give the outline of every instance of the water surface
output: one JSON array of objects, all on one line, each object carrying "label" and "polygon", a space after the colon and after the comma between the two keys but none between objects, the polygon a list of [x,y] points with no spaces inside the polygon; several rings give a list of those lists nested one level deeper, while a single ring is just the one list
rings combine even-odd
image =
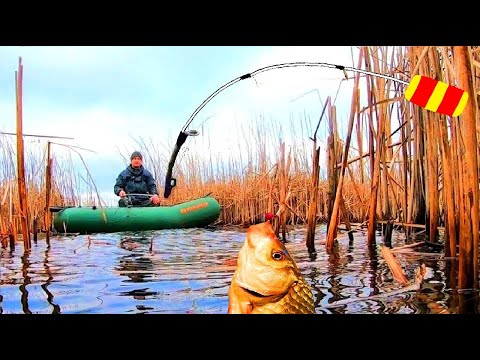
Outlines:
[{"label": "water surface", "polygon": [[[245,229],[213,228],[151,231],[138,233],[123,233],[52,237],[50,246],[43,240],[33,243],[30,251],[24,253],[22,243],[18,241],[14,251],[0,248],[0,313],[29,314],[226,314],[228,306],[228,290],[235,267],[234,263],[245,238]],[[424,263],[430,271],[430,277],[426,279],[419,290],[403,291],[403,287],[393,279],[379,249],[367,250],[365,234],[355,233],[353,242],[341,234],[335,251],[329,255],[324,249],[326,226],[317,226],[316,254],[308,254],[305,244],[306,228],[299,227],[289,232],[286,245],[313,291],[317,314],[397,314],[480,313],[478,291],[456,291],[456,259],[445,259],[439,250],[424,247],[415,249],[414,253],[398,253],[397,257],[404,269],[408,278],[413,280],[417,268]],[[405,245],[405,235],[395,231],[392,246]],[[383,243],[379,234],[377,244]],[[339,306],[334,304],[338,301],[345,302]]]}]

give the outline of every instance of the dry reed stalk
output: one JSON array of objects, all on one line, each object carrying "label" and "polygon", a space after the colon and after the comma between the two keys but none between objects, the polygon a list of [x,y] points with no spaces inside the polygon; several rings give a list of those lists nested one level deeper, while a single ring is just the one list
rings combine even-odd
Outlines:
[{"label": "dry reed stalk", "polygon": [[34,216],[33,219],[33,240],[35,244],[37,243],[38,235],[38,220],[37,216]]},{"label": "dry reed stalk", "polygon": [[[0,235],[2,248],[6,248],[8,244],[8,236],[9,234],[4,220],[3,216],[0,215]],[[1,210],[1,206],[0,208]]]},{"label": "dry reed stalk", "polygon": [[438,169],[437,140],[435,128],[437,120],[438,122],[440,118],[433,113],[429,112],[425,115],[426,122],[425,136],[426,150],[426,161],[427,165],[426,172],[426,218],[425,220],[427,228],[427,235],[432,243],[437,241],[437,226],[439,213],[438,208],[439,205],[438,200],[439,195],[438,192]]},{"label": "dry reed stalk", "polygon": [[[336,107],[330,103],[328,105],[328,130],[329,134],[327,140],[327,157],[328,161],[327,170],[328,187],[327,194],[327,200],[328,204],[327,209],[327,218],[330,220],[333,214],[333,210],[338,178],[337,173],[338,173],[335,165],[339,162],[337,153],[338,155],[341,150],[339,145],[339,141],[337,132],[336,111]],[[327,223],[327,231],[330,225],[329,220]]]},{"label": "dry reed stalk", "polygon": [[[326,247],[328,251],[332,251],[334,246],[334,241],[336,237],[338,229],[340,204],[342,197],[342,187],[345,175],[345,169],[347,164],[354,122],[357,107],[357,103],[359,100],[359,90],[358,86],[359,78],[359,73],[357,73],[354,80],[352,101],[351,106],[348,127],[342,160],[342,166],[340,172],[335,198],[334,204],[327,233]],[[361,54],[359,57],[359,66],[362,60]]]},{"label": "dry reed stalk", "polygon": [[[2,215],[7,196],[9,194],[9,190],[10,182],[7,182],[6,188],[2,190],[4,191],[2,199],[0,203],[0,230],[2,242],[2,247],[6,248],[6,247],[8,243],[8,239],[9,231],[6,224],[7,224],[4,219],[4,216]],[[7,217],[6,215],[5,218]]]},{"label": "dry reed stalk", "polygon": [[27,250],[31,248],[30,235],[28,227],[27,193],[26,190],[25,175],[24,152],[23,138],[22,110],[22,95],[23,69],[22,60],[20,56],[19,61],[19,69],[15,73],[16,80],[17,118],[17,169],[18,173],[17,177],[18,183],[19,203],[20,207],[19,211],[21,222],[22,233],[24,245],[24,249]]},{"label": "dry reed stalk", "polygon": [[317,147],[317,132],[324,114],[325,108],[331,104],[331,99],[332,98],[328,97],[321,114],[315,131],[312,138],[313,144],[313,165],[312,178],[310,184],[310,195],[308,212],[307,217],[307,228],[306,245],[309,252],[311,253],[315,252],[314,237],[315,239],[315,232],[317,221],[317,213],[319,186],[319,173],[320,147]]},{"label": "dry reed stalk", "polygon": [[[336,170],[334,166],[336,153],[335,152],[335,139],[334,134],[330,133],[327,140],[327,157],[328,161],[327,172],[328,183],[327,192],[327,201],[326,210],[327,218],[331,219],[332,214],[333,210],[334,199],[334,195],[336,192],[336,182],[337,178],[336,174]],[[328,221],[327,226],[327,230],[330,225]]]},{"label": "dry reed stalk", "polygon": [[[389,200],[389,190],[391,187],[389,183],[389,176],[391,176],[388,171],[386,152],[389,150],[385,147],[385,143],[381,143],[383,148],[380,154],[380,176],[380,197],[379,201],[381,205],[380,207],[381,219],[392,219],[392,213],[391,204]],[[387,118],[387,116],[382,109],[381,111],[382,117]],[[385,121],[385,125],[390,122]],[[384,133],[386,138],[388,134]]]},{"label": "dry reed stalk", "polygon": [[50,151],[51,149],[50,142],[47,142],[47,164],[45,174],[46,172],[46,178],[45,182],[46,186],[45,195],[45,207],[44,211],[45,221],[45,229],[46,241],[47,245],[50,245],[50,235],[51,219],[51,215],[49,210],[50,208],[51,186],[51,178],[52,160],[50,157]]},{"label": "dry reed stalk", "polygon": [[[370,133],[370,156],[372,176],[371,177],[371,188],[368,217],[367,240],[368,247],[372,247],[375,243],[375,233],[377,225],[377,209],[378,191],[380,183],[380,166],[384,129],[384,116],[379,116],[378,111],[374,111],[377,116],[377,131],[375,135],[374,133],[373,118],[372,111],[369,111]],[[376,90],[375,92],[374,80],[369,74],[367,77],[368,104],[371,109],[374,107]],[[365,57],[364,55],[366,69],[370,70],[370,65],[369,50],[364,47]],[[376,153],[374,153],[374,138],[375,142]]]},{"label": "dry reed stalk", "polygon": [[[438,153],[439,131],[438,127],[439,122],[444,120],[444,116],[440,117],[439,113],[428,112],[426,118],[426,143],[427,170],[428,174],[427,183],[427,190],[428,188],[426,223],[428,230],[427,235],[432,242],[437,242],[437,229],[439,217],[439,193],[438,188],[439,178]],[[435,49],[432,47],[428,53],[427,62],[428,67],[433,74],[428,73],[427,76],[438,79],[440,71],[440,66],[437,53]]]},{"label": "dry reed stalk", "polygon": [[275,166],[275,171],[273,175],[274,176],[268,177],[268,212],[273,213],[274,213],[274,202],[273,195],[275,183],[274,180],[276,178],[277,170],[278,167],[276,163]]},{"label": "dry reed stalk", "polygon": [[16,231],[17,230],[13,223],[10,223],[8,233],[9,231],[9,241],[10,251],[14,251],[15,249],[15,244],[17,240]]},{"label": "dry reed stalk", "polygon": [[[357,115],[356,127],[357,141],[357,145],[360,156],[358,160],[360,161],[359,167],[360,175],[360,183],[363,185],[365,182],[365,174],[363,157],[368,156],[368,152],[367,154],[363,154],[363,133],[362,118],[360,110],[360,102],[357,102],[357,107],[356,111]],[[346,164],[349,165],[351,160]],[[352,172],[348,169],[348,165],[347,168],[350,172],[348,173]],[[353,177],[350,175],[353,181]]]},{"label": "dry reed stalk", "polygon": [[399,169],[399,165],[402,161],[401,160],[395,161],[395,158],[399,156],[400,152],[400,147],[398,147],[388,165],[386,170],[387,176],[390,207],[392,210],[391,215],[391,219],[398,219],[403,210],[402,203],[402,196],[405,192],[405,189],[402,184],[402,174]]},{"label": "dry reed stalk", "polygon": [[456,152],[454,164],[456,172],[456,185],[458,188],[455,195],[457,196],[455,200],[458,205],[457,207],[458,211],[458,233],[459,253],[462,252],[462,247],[465,240],[462,240],[462,236],[465,236],[465,231],[461,231],[466,227],[465,220],[465,200],[464,194],[466,190],[464,176],[465,178],[464,167],[464,153],[465,151],[461,133],[461,127],[453,118],[452,125],[452,145]]},{"label": "dry reed stalk", "polygon": [[[412,139],[411,137],[410,108],[404,96],[404,86],[397,83],[392,83],[395,89],[395,93],[401,95],[397,101],[397,116],[399,123],[399,127],[390,136],[399,131],[398,154],[402,154],[399,160],[400,165],[397,168],[398,190],[398,199],[399,197],[397,208],[399,208],[396,212],[399,221],[406,222],[408,192],[408,175],[410,172],[410,148]],[[397,53],[397,63],[400,65],[405,57],[401,49]],[[404,232],[407,238],[408,236],[408,228],[404,226]],[[396,71],[401,73],[405,70],[397,66]],[[392,65],[392,69],[396,68]]]},{"label": "dry reed stalk", "polygon": [[[347,165],[349,165],[363,159],[363,158],[371,156],[370,155],[370,153],[365,153],[365,154],[355,157],[352,158],[347,161]],[[334,169],[340,169],[342,164],[342,162],[340,161],[334,165]],[[361,182],[363,183],[362,180]]]},{"label": "dry reed stalk", "polygon": [[[13,197],[12,192],[13,186],[10,186],[9,189],[9,219],[11,224],[12,224],[14,220],[13,215],[14,210],[13,205]],[[16,237],[16,234],[15,235]]]},{"label": "dry reed stalk", "polygon": [[397,260],[394,255],[387,246],[386,246],[382,244],[380,246],[382,254],[392,274],[393,278],[403,285],[408,285],[409,283],[408,279],[407,278],[404,273],[402,268]]},{"label": "dry reed stalk", "polygon": [[11,223],[10,226],[11,227],[9,232],[13,235],[12,236],[14,244],[18,241],[18,226],[17,222],[18,216],[16,215],[14,215]]},{"label": "dry reed stalk", "polygon": [[440,150],[442,158],[443,178],[443,191],[446,206],[445,213],[445,226],[447,230],[445,234],[446,239],[445,244],[445,254],[447,257],[452,256],[456,256],[457,235],[456,228],[457,226],[455,218],[455,208],[454,201],[455,203],[453,188],[453,183],[452,156],[448,139],[446,119],[441,122],[439,127],[440,131]]},{"label": "dry reed stalk", "polygon": [[[461,116],[460,126],[462,133],[465,149],[465,166],[464,171],[465,191],[462,193],[465,195],[464,210],[459,216],[462,218],[460,230],[460,241],[459,274],[458,284],[459,288],[478,288],[478,257],[479,235],[479,219],[478,170],[477,151],[478,141],[476,136],[476,120],[478,116],[478,106],[474,95],[469,99]],[[453,46],[453,53],[457,72],[458,84],[459,88],[464,89],[470,94],[475,94],[475,89],[473,88],[472,65],[470,50],[467,46]]]},{"label": "dry reed stalk", "polygon": [[[394,178],[387,169],[383,169],[387,176],[388,186],[388,190],[391,194],[390,200],[393,204],[388,205],[393,208],[396,209],[395,214],[398,213],[399,204],[392,185],[394,185],[397,187],[397,191],[400,192],[404,190],[400,184]],[[391,220],[393,217],[391,214],[389,217],[385,216],[383,217]]]},{"label": "dry reed stalk", "polygon": [[345,202],[342,195],[340,193],[340,212],[341,210],[343,220],[344,220],[348,235],[350,241],[354,241],[352,229],[349,217],[349,213],[346,207]]},{"label": "dry reed stalk", "polygon": [[[402,207],[402,213],[400,217],[400,221],[404,222],[408,222],[407,217],[407,209],[409,189],[408,188],[408,175],[411,171],[410,155],[411,153],[411,123],[408,119],[402,127],[400,133],[402,142],[401,146],[402,154],[402,177],[404,190],[403,195],[401,199]],[[410,117],[410,106],[403,101],[404,118],[409,119]],[[408,229],[404,227],[404,231],[407,237],[408,235]],[[402,116],[399,116],[400,121],[401,123]]]},{"label": "dry reed stalk", "polygon": [[291,160],[290,151],[288,152],[288,156],[285,162],[285,143],[281,141],[280,145],[279,174],[278,172],[279,178],[279,209],[276,214],[278,216],[280,224],[280,228],[282,235],[282,240],[285,241],[286,239],[286,233],[287,207],[286,203],[288,202],[291,192],[289,186],[289,176]]},{"label": "dry reed stalk", "polygon": [[[446,203],[446,214],[447,240],[445,244],[445,254],[448,256],[456,256],[457,252],[457,247],[459,240],[459,233],[458,228],[460,224],[459,212],[463,209],[462,185],[462,178],[460,162],[462,158],[460,154],[459,141],[459,134],[457,121],[452,118],[447,118],[440,128],[445,156],[446,160],[443,166],[444,170],[444,187],[443,191]],[[442,47],[443,60],[445,64],[445,81],[448,83],[454,83],[455,79],[449,59],[447,47]],[[451,135],[451,139],[449,144],[448,135],[447,121],[451,122],[449,127]],[[450,190],[448,187],[447,183],[450,183]]]},{"label": "dry reed stalk", "polygon": [[401,252],[406,249],[408,249],[410,250],[415,247],[425,245],[425,242],[423,241],[419,241],[421,242],[417,242],[401,246],[396,247],[389,249],[392,253],[397,252]]},{"label": "dry reed stalk", "polygon": [[[383,129],[384,135],[384,140],[381,144],[382,150],[380,153],[381,164],[384,171],[380,171],[380,211],[383,219],[391,219],[391,212],[392,212],[389,199],[389,184],[387,172],[387,163],[386,165],[387,158],[392,158],[392,150],[389,146],[391,143],[390,135],[391,131],[390,126],[390,121],[385,120]],[[376,83],[377,94],[375,96],[375,110],[379,117],[386,119],[390,119],[387,104],[385,101],[389,97],[384,94],[388,93],[391,82],[385,82],[385,79],[381,77],[375,77],[374,79]],[[386,53],[383,48],[380,47],[375,49],[372,55],[372,63],[374,72],[379,73],[386,73],[389,71],[386,67],[387,62]],[[383,53],[382,62],[383,67],[380,64],[380,58]]]},{"label": "dry reed stalk", "polygon": [[[414,204],[414,187],[417,174],[417,160],[418,156],[417,141],[407,141],[406,144],[405,154],[407,157],[405,163],[406,167],[405,172],[407,172],[405,175],[406,203],[405,219],[406,223],[412,223]],[[413,133],[413,139],[418,139],[417,134],[418,123],[415,108],[411,103],[406,103],[405,110],[405,115],[407,119],[411,119],[411,121],[407,121],[405,138],[411,139]],[[417,58],[415,58],[415,48],[409,48],[408,56],[410,63],[417,63]],[[408,228],[406,228],[406,234],[408,234]],[[409,172],[410,176],[407,175]]]},{"label": "dry reed stalk", "polygon": [[415,126],[416,136],[415,134],[416,144],[416,154],[414,166],[414,172],[415,176],[412,185],[411,193],[414,197],[412,209],[413,223],[424,223],[425,221],[426,204],[425,193],[426,186],[424,162],[425,156],[425,143],[424,139],[425,121],[423,109],[417,108],[415,112],[417,116]]},{"label": "dry reed stalk", "polygon": [[[393,136],[398,129],[392,132],[391,125],[391,121],[386,121],[385,136],[384,146],[386,147],[382,157],[382,162],[384,167],[385,173],[384,179],[386,187],[386,198],[384,208],[386,209],[384,218],[388,217],[390,219],[397,218],[400,210],[399,202],[397,198],[401,187],[398,182],[397,175],[395,171],[396,167],[396,162],[395,160],[400,148],[394,149],[397,146],[401,144],[401,142],[392,143]],[[389,66],[387,68],[388,60],[388,47],[384,50],[385,56],[383,62],[382,72],[394,75],[391,69],[395,69],[394,60],[395,49],[392,49]],[[385,90],[381,93],[384,100],[378,101],[382,103],[389,99],[389,94],[393,91],[392,86],[397,85],[393,82],[389,81],[383,81]],[[393,116],[393,105],[385,104],[383,107],[386,118],[391,120]],[[397,185],[397,191],[393,188],[392,184]]]},{"label": "dry reed stalk", "polygon": [[[415,62],[415,66],[413,70],[411,71],[410,76],[413,77],[413,76],[418,74],[419,69],[422,64],[423,59],[425,58],[427,54],[430,49],[430,46],[425,46],[427,47],[413,47],[415,52],[418,54],[419,54]],[[421,49],[421,54],[420,52]]]},{"label": "dry reed stalk", "polygon": [[[363,204],[363,200],[361,196],[361,192],[356,182],[355,177],[347,163],[347,165],[346,168],[349,174],[352,186],[353,186],[354,192],[359,201],[360,204]],[[366,214],[366,213],[362,211],[361,214],[360,218],[363,220]],[[363,185],[364,183],[362,182],[361,184]]]},{"label": "dry reed stalk", "polygon": [[[424,128],[423,109],[417,106],[413,107],[411,103],[412,108],[412,130],[414,134],[414,147],[412,160],[408,199],[407,223],[423,223],[425,220],[425,195],[424,191],[425,187],[425,180],[423,162],[425,151],[424,138],[423,134]],[[416,64],[417,62],[419,52],[424,48],[422,47],[412,47],[410,51],[410,62]]]}]

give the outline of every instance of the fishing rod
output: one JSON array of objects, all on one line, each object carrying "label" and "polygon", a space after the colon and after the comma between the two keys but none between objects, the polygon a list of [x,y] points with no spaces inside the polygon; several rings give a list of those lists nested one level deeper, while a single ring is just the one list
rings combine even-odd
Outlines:
[{"label": "fishing rod", "polygon": [[210,101],[221,92],[229,87],[242,80],[249,79],[258,74],[272,70],[296,67],[323,67],[336,69],[342,71],[348,81],[347,71],[349,71],[382,78],[396,82],[407,86],[405,93],[405,98],[411,102],[432,111],[451,116],[459,116],[463,110],[468,99],[468,93],[462,90],[439,81],[420,75],[415,75],[410,83],[391,76],[357,68],[322,62],[288,62],[267,66],[256,70],[238,77],[226,83],[220,87],[209,96],[196,108],[180,131],[169,161],[165,180],[164,197],[168,199],[172,190],[176,185],[176,179],[172,177],[172,173],[176,158],[181,147],[185,142],[188,136],[196,136],[199,134],[197,130],[187,130],[194,118],[206,105]]},{"label": "fishing rod", "polygon": [[284,63],[272,65],[255,70],[254,72],[245,74],[234,79],[226,83],[220,87],[204,100],[195,110],[182,128],[178,136],[169,161],[165,179],[164,198],[168,198],[170,195],[172,190],[176,185],[176,178],[172,177],[172,173],[176,158],[181,147],[185,142],[188,136],[197,136],[199,133],[195,130],[187,130],[187,129],[193,120],[206,104],[221,92],[239,81],[251,78],[256,75],[271,70],[292,67],[299,67],[301,66],[306,67],[321,66],[340,69],[339,70],[345,71],[349,69],[343,66],[326,63],[298,62],[293,62],[291,63]]}]

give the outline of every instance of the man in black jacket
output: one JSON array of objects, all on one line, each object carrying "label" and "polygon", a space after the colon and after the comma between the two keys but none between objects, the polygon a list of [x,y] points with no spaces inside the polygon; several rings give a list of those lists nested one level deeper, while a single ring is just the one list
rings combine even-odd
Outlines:
[{"label": "man in black jacket", "polygon": [[160,200],[153,175],[148,170],[143,167],[143,159],[142,154],[138,151],[134,151],[131,156],[131,162],[129,166],[118,175],[114,188],[114,193],[121,198],[118,203],[120,207],[133,206],[150,206],[160,204]]}]

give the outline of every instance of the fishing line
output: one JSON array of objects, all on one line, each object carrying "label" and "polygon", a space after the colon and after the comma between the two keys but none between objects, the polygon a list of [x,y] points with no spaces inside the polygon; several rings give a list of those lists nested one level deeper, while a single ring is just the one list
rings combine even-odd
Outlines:
[{"label": "fishing line", "polygon": [[357,72],[362,74],[375,76],[394,81],[408,86],[409,83],[391,76],[377,73],[370,71],[339,65],[322,62],[290,62],[288,63],[282,63],[264,67],[238,77],[228,82],[221,86],[205,99],[195,110],[191,115],[183,127],[178,136],[168,164],[165,180],[164,191],[164,198],[168,198],[170,195],[172,190],[176,185],[176,179],[172,175],[173,168],[176,158],[181,147],[189,136],[195,136],[200,135],[198,131],[193,129],[187,130],[193,120],[202,109],[216,96],[221,92],[231,86],[245,79],[252,79],[256,80],[254,76],[271,70],[288,68],[303,67],[323,67],[337,69],[343,72],[347,81],[348,79],[347,71]]},{"label": "fishing line", "polygon": [[392,76],[361,69],[328,63],[322,62],[290,62],[272,65],[264,67],[238,77],[228,82],[220,87],[204,100],[195,110],[191,115],[180,132],[173,150],[168,166],[165,179],[164,197],[166,198],[170,195],[172,188],[176,186],[176,179],[172,177],[172,172],[175,160],[181,147],[186,140],[188,136],[196,136],[200,133],[196,130],[187,130],[195,117],[206,105],[210,101],[221,92],[239,81],[252,78],[256,81],[254,76],[271,70],[277,69],[301,67],[323,67],[342,70],[347,81],[349,78],[346,71],[349,71],[369,75],[393,81],[407,86],[405,93],[405,98],[412,103],[431,111],[437,112],[449,116],[459,116],[465,107],[469,97],[467,92],[460,89],[437,80],[432,79],[421,75],[416,75],[408,82],[396,78]]},{"label": "fishing line", "polygon": [[289,63],[284,63],[267,66],[256,70],[255,71],[238,77],[221,86],[201,103],[192,114],[182,129],[182,133],[186,130],[193,120],[203,107],[222,91],[240,81],[251,78],[261,73],[276,69],[300,67],[324,67],[336,69],[343,71],[347,79],[346,71],[351,71],[383,78],[385,79],[394,81],[405,85],[409,85],[409,83],[391,76],[377,73],[370,71],[351,67],[321,62],[293,62]]}]

